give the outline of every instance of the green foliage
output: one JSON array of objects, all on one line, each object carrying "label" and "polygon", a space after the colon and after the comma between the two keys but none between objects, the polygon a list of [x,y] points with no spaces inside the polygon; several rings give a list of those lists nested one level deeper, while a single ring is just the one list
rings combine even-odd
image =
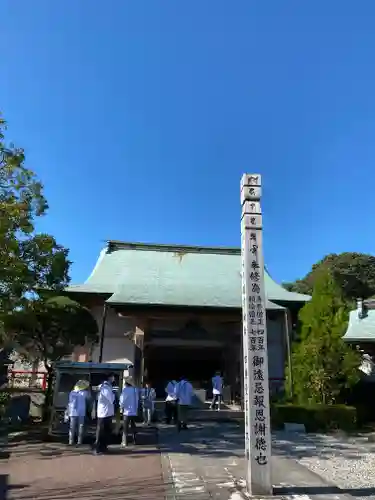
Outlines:
[{"label": "green foliage", "polygon": [[375,256],[365,254],[349,252],[338,254],[329,254],[313,266],[311,271],[302,279],[291,283],[286,283],[283,285],[287,290],[305,294],[311,294],[317,279],[321,271],[330,271],[332,274],[336,283],[342,291],[344,298],[350,300],[361,298],[369,298],[375,294]]},{"label": "green foliage", "polygon": [[60,290],[66,286],[69,280],[68,275],[69,266],[68,251],[57,243],[52,236],[44,234],[34,234],[34,220],[46,213],[47,203],[43,195],[43,187],[33,172],[24,167],[25,158],[24,151],[11,145],[5,143],[6,122],[0,117],[0,328],[2,321],[2,317],[19,306],[23,306],[27,301],[25,294],[36,294],[42,288],[47,287],[53,290]]},{"label": "green foliage", "polygon": [[51,368],[50,362],[54,362],[72,353],[75,346],[98,342],[98,328],[95,320],[88,309],[65,296],[57,296],[44,300],[28,301],[22,308],[5,317],[4,328],[7,341],[17,346],[17,350],[25,353],[32,358],[38,358],[44,362],[47,369]]},{"label": "green foliage", "polygon": [[[352,387],[359,379],[360,355],[341,339],[347,329],[348,313],[347,307],[333,278],[329,271],[321,271],[315,282],[311,300],[300,311],[299,318],[301,325],[300,339],[292,345],[293,392],[296,402],[303,404],[332,404],[338,401],[339,397],[343,390]],[[287,386],[291,383],[286,370]]]},{"label": "green foliage", "polygon": [[337,429],[348,431],[353,431],[357,426],[357,411],[355,407],[343,405],[311,405],[307,406],[288,404],[274,404],[271,410],[272,423],[275,428],[281,428],[284,423],[297,423],[304,424],[307,432],[327,431]]}]

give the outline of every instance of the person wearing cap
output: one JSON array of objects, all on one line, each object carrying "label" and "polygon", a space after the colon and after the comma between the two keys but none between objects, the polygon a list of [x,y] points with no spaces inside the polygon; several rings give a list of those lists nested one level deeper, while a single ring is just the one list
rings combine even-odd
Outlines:
[{"label": "person wearing cap", "polygon": [[133,441],[135,445],[136,439],[136,426],[135,421],[138,415],[139,405],[139,392],[138,388],[133,385],[132,377],[128,377],[125,381],[125,385],[122,391],[120,398],[119,404],[123,417],[123,424],[122,441],[121,446],[125,448],[128,444],[128,436],[130,429],[133,436]]},{"label": "person wearing cap", "polygon": [[71,392],[70,391],[68,404],[66,412],[66,419],[69,420],[69,446],[73,445],[77,436],[77,444],[81,446],[84,436],[84,426],[90,399],[89,382],[85,380],[79,380],[76,384]]},{"label": "person wearing cap", "polygon": [[94,454],[101,454],[107,452],[112,430],[112,422],[115,411],[115,396],[112,385],[115,379],[115,375],[111,373],[107,376],[105,381],[100,385],[99,390],[97,404],[97,423],[96,436],[94,448]]}]

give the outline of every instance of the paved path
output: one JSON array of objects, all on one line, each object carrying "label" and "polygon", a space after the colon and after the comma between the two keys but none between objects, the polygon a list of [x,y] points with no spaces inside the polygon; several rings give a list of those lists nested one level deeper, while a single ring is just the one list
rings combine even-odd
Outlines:
[{"label": "paved path", "polygon": [[[140,435],[140,444],[124,452],[117,446],[113,446],[110,456],[93,457],[88,446],[80,450],[61,443],[43,443],[31,436],[26,440],[20,436],[8,444],[9,458],[0,460],[0,499],[23,500],[37,498],[41,500],[92,500],[104,498],[108,500],[189,500],[239,500],[245,496],[245,463],[243,455],[243,432],[238,425],[208,422],[195,425],[189,431],[178,434],[174,428],[161,425],[159,431],[159,444],[162,454],[156,444],[156,433],[150,429],[144,429]],[[375,443],[368,443],[366,438],[355,438],[277,433],[273,437],[273,481],[276,498],[300,500],[375,500]]]},{"label": "paved path", "polygon": [[[174,429],[160,426],[160,444],[163,456],[165,474],[168,475],[170,484],[173,484],[173,491],[168,492],[170,499],[181,500],[190,498],[200,500],[238,500],[245,497],[245,461],[243,455],[243,434],[238,426],[227,424],[206,424],[192,426],[190,430],[178,435]],[[319,475],[299,462],[299,457],[291,458],[291,449],[295,449],[295,435],[288,436],[284,433],[274,436],[274,452],[272,468],[274,490],[276,497],[285,499],[306,500],[310,499],[321,500],[344,500],[356,498],[357,491],[344,491],[329,482],[329,478]],[[301,441],[300,446],[305,448],[308,444]]]},{"label": "paved path", "polygon": [[[163,482],[160,453],[156,445],[156,432],[151,430],[145,430],[140,436],[140,444],[125,451],[114,445],[109,455],[93,456],[89,447],[71,448],[61,443],[42,443],[36,439],[20,440],[9,443],[10,459],[0,464],[3,470],[7,469],[8,493],[7,499],[18,500],[28,499],[51,500],[94,500],[98,499],[115,500],[164,500],[166,487]],[[3,476],[2,483],[6,482]]]}]

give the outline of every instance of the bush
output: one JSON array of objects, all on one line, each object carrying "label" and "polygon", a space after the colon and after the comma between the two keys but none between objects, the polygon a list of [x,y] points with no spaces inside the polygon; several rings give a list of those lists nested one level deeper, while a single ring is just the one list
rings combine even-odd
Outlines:
[{"label": "bush", "polygon": [[11,397],[10,393],[6,392],[0,392],[0,419],[3,418],[6,412]]},{"label": "bush", "polygon": [[299,312],[299,319],[301,327],[298,341],[293,343],[292,354],[293,380],[289,379],[289,371],[286,372],[286,379],[287,387],[292,387],[294,400],[301,405],[333,405],[344,402],[339,398],[342,392],[354,386],[359,380],[359,368],[361,361],[360,354],[343,341],[343,336],[347,328],[348,320],[348,306],[342,298],[341,292],[329,271],[321,273],[314,286],[312,298]]},{"label": "bush", "polygon": [[271,409],[271,416],[273,428],[281,428],[284,423],[297,423],[304,424],[307,432],[327,431],[331,430],[340,429],[346,431],[351,431],[357,428],[357,411],[355,407],[340,405],[319,405],[307,406],[288,404],[275,404]]}]

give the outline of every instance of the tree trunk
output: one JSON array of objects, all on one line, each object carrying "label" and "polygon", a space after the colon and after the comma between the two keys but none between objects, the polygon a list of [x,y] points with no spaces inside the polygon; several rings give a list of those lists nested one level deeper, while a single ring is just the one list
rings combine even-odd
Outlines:
[{"label": "tree trunk", "polygon": [[53,391],[54,375],[53,368],[50,366],[46,365],[47,373],[45,399],[43,407],[43,421],[46,422],[50,417],[51,413],[51,409],[53,401]]}]

